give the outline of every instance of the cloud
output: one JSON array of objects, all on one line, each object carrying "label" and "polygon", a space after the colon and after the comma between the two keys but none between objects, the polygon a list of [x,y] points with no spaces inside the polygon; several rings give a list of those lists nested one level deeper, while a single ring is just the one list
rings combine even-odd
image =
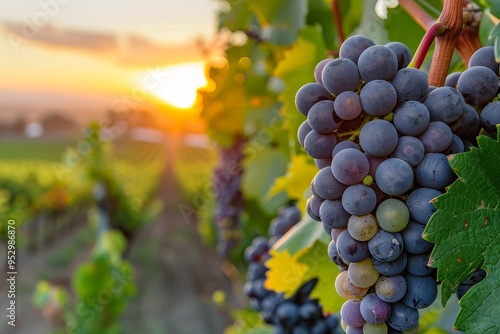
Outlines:
[{"label": "cloud", "polygon": [[167,65],[182,62],[196,61],[201,59],[201,53],[196,47],[195,43],[183,45],[169,45],[157,43],[139,35],[116,35],[105,32],[95,32],[59,27],[49,24],[39,27],[26,23],[1,22],[0,26],[1,30],[10,35],[10,40],[23,44],[54,49],[64,49],[87,53],[101,58],[104,56],[121,65],[135,67]]}]

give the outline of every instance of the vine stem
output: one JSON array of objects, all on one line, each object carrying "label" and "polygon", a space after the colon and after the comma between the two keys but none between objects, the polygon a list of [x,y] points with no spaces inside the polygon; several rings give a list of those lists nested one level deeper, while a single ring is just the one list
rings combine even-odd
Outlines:
[{"label": "vine stem", "polygon": [[337,33],[340,40],[340,44],[342,44],[345,40],[345,33],[342,24],[341,12],[340,9],[339,0],[333,0],[332,3],[332,14],[334,23],[336,27]]},{"label": "vine stem", "polygon": [[446,28],[444,32],[436,37],[436,44],[429,72],[429,85],[434,86],[443,86],[448,72],[454,50],[461,31],[463,27],[463,0],[444,0],[443,9],[438,19]]},{"label": "vine stem", "polygon": [[426,32],[423,38],[420,43],[418,48],[413,58],[408,66],[419,69],[423,62],[426,56],[431,45],[436,37],[445,32],[446,28],[443,24],[439,22],[435,22]]}]

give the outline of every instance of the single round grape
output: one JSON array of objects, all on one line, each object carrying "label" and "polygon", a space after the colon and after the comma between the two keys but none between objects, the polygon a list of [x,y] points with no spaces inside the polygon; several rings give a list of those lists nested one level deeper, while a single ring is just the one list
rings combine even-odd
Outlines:
[{"label": "single round grape", "polygon": [[367,322],[367,323],[364,324],[362,329],[363,333],[364,334],[387,334],[388,332],[388,328],[385,322],[383,322],[379,324],[371,324]]},{"label": "single round grape", "polygon": [[457,83],[457,90],[463,95],[464,101],[473,106],[481,106],[486,104],[494,98],[498,91],[498,73],[493,72],[491,69],[484,66],[475,66],[467,69],[462,73]]},{"label": "single round grape", "polygon": [[391,49],[382,45],[375,45],[369,47],[360,54],[357,64],[359,69],[359,73],[362,79],[366,82],[379,79],[389,81],[393,78],[397,71],[398,67],[398,59]]},{"label": "single round grape", "polygon": [[405,295],[402,299],[402,302],[408,306],[414,309],[420,309],[425,308],[429,306],[433,303],[437,296],[437,286],[436,282],[433,277],[429,276],[417,276],[407,273],[404,277],[407,283],[407,291]]},{"label": "single round grape", "polygon": [[359,184],[357,185],[349,186],[345,191],[342,197],[342,206],[349,214],[353,215],[357,215],[361,216],[370,213],[374,209],[377,203],[377,198],[375,192],[372,188]]},{"label": "single round grape", "polygon": [[368,176],[369,166],[369,162],[365,155],[359,150],[351,148],[347,148],[337,153],[333,159],[331,169],[335,178],[340,182],[346,185],[354,185],[360,183],[367,174]]},{"label": "single round grape", "polygon": [[382,117],[386,115],[392,111],[396,105],[397,99],[396,89],[388,82],[383,80],[373,80],[364,85],[360,92],[359,99],[363,110],[371,116]]},{"label": "single round grape", "polygon": [[307,302],[299,306],[299,317],[307,323],[314,323],[322,318],[322,311],[320,306],[312,302]]},{"label": "single round grape", "polygon": [[362,327],[366,321],[365,321],[360,312],[361,301],[357,299],[349,299],[343,304],[340,312],[342,319],[346,322],[347,326],[356,327]]},{"label": "single round grape", "polygon": [[330,100],[331,96],[324,86],[318,83],[307,83],[300,88],[297,92],[295,98],[295,103],[297,108],[303,115],[307,116],[310,109],[314,104],[322,100]]},{"label": "single round grape", "polygon": [[417,138],[410,136],[401,136],[399,139],[398,144],[395,150],[391,153],[390,157],[400,159],[406,162],[411,166],[415,166],[419,164],[423,158],[425,154],[425,149],[421,141]]},{"label": "single round grape", "polygon": [[408,225],[401,233],[402,238],[403,236],[404,250],[411,254],[421,254],[429,251],[433,248],[433,243],[431,243],[422,238],[423,233],[425,228],[425,225],[416,222],[411,219]]},{"label": "single round grape", "polygon": [[316,167],[320,170],[326,167],[328,167],[330,168],[332,160],[331,158],[319,159],[314,158],[314,162]]},{"label": "single round grape", "polygon": [[351,148],[359,150],[359,146],[355,143],[352,141],[347,140],[339,142],[337,144],[332,151],[332,158],[336,156],[336,154],[342,150],[349,148]]},{"label": "single round grape", "polygon": [[342,44],[339,51],[339,56],[344,58],[348,58],[356,64],[358,63],[358,60],[361,53],[369,47],[376,45],[373,41],[367,37],[362,35],[353,35],[346,39]]},{"label": "single round grape", "polygon": [[356,118],[361,114],[362,110],[360,99],[359,95],[352,91],[346,91],[339,94],[336,98],[334,102],[334,109],[337,116],[343,120],[352,120]]},{"label": "single round grape", "polygon": [[280,325],[286,327],[290,327],[298,323],[299,319],[299,310],[297,305],[291,302],[285,301],[276,308],[275,314],[276,322]]},{"label": "single round grape", "polygon": [[379,226],[386,231],[391,232],[399,232],[406,228],[408,224],[410,217],[409,211],[405,203],[397,199],[389,198],[380,203],[376,211],[376,215]]},{"label": "single round grape", "polygon": [[397,302],[391,305],[391,314],[387,321],[388,326],[396,330],[401,331],[406,331],[418,326],[419,320],[419,315],[418,310],[409,307],[401,302]]},{"label": "single round grape", "polygon": [[348,271],[343,271],[337,275],[335,282],[335,290],[338,295],[342,298],[347,299],[355,299],[356,297],[348,290],[347,285],[348,275]]},{"label": "single round grape", "polygon": [[457,178],[450,166],[447,158],[444,154],[438,153],[426,153],[423,160],[415,169],[415,177],[418,183],[423,187],[435,189],[443,189],[452,183]]},{"label": "single round grape", "polygon": [[346,185],[341,183],[335,178],[333,173],[331,167],[325,167],[317,173],[313,179],[312,183],[315,190],[318,195],[324,199],[333,200],[341,198],[343,193],[347,187]]},{"label": "single round grape", "polygon": [[362,316],[368,323],[375,324],[379,324],[385,322],[389,317],[391,310],[390,304],[382,300],[378,297],[376,293],[370,293],[364,297],[361,301],[360,306],[360,311]]},{"label": "single round grape", "polygon": [[368,242],[368,247],[369,251],[373,258],[383,262],[390,262],[396,260],[402,253],[404,248],[402,236],[398,233],[393,233],[385,231],[386,230],[379,229],[375,236],[370,240]]},{"label": "single round grape", "polygon": [[319,209],[319,216],[321,220],[330,230],[333,229],[345,228],[351,215],[343,208],[342,200],[325,200],[321,205]]},{"label": "single round grape", "polygon": [[388,121],[377,119],[378,120],[373,120],[364,125],[360,132],[359,141],[361,146],[366,153],[375,157],[381,157],[386,156],[393,152],[397,145],[398,141],[398,134],[396,128]]},{"label": "single round grape", "polygon": [[379,189],[386,194],[395,196],[405,194],[413,185],[414,176],[412,167],[406,161],[396,158],[389,158],[381,163],[378,167],[375,174],[375,181]]},{"label": "single round grape", "polygon": [[311,157],[319,159],[325,159],[331,157],[331,153],[333,149],[337,143],[337,139],[335,134],[320,134],[312,129],[306,136],[304,142],[304,147],[306,151]]},{"label": "single round grape", "polygon": [[494,46],[483,46],[474,52],[469,61],[468,67],[484,66],[492,70],[495,74],[499,75],[499,63],[496,62],[495,57]]},{"label": "single round grape", "polygon": [[435,189],[429,188],[417,188],[410,193],[407,199],[406,204],[409,210],[411,218],[416,222],[425,225],[428,221],[431,216],[436,210],[435,206],[430,201],[442,194],[441,192]]},{"label": "single round grape", "polygon": [[390,42],[386,44],[385,45],[385,46],[392,50],[396,56],[398,61],[398,70],[402,69],[407,67],[413,57],[411,52],[409,48],[403,43],[399,42]]},{"label": "single round grape", "polygon": [[314,70],[314,77],[316,82],[320,84],[323,84],[321,77],[322,76],[322,72],[324,68],[325,65],[333,59],[323,59],[317,64]]},{"label": "single round grape", "polygon": [[317,132],[321,134],[327,134],[331,133],[337,129],[340,125],[342,121],[335,115],[334,110],[334,101],[328,100],[324,100],[318,102],[311,107],[308,114],[308,122],[311,128]]},{"label": "single round grape", "polygon": [[343,260],[346,260],[351,263],[355,262],[359,262],[365,259],[369,256],[368,247],[366,242],[357,241],[350,235],[348,230],[344,230],[338,237],[336,242],[337,250]]},{"label": "single round grape", "polygon": [[424,132],[418,137],[427,152],[442,152],[448,148],[451,143],[453,138],[453,134],[451,129],[446,123],[438,121],[432,121]]},{"label": "single round grape", "polygon": [[443,87],[438,87],[428,94],[424,100],[423,103],[427,108],[430,114],[431,121],[440,121],[449,124],[459,118],[465,106],[465,102],[464,99],[458,90],[454,88],[445,86]]},{"label": "single round grape", "polygon": [[347,288],[350,293],[356,297],[361,297],[365,296],[368,290],[368,288],[362,288],[355,285],[348,279],[347,280]]},{"label": "single round grape", "polygon": [[405,270],[407,263],[407,255],[404,251],[396,260],[389,262],[384,262],[377,259],[373,257],[372,261],[377,271],[382,275],[388,276],[392,276],[401,274]]},{"label": "single round grape", "polygon": [[406,281],[402,275],[398,275],[394,276],[380,276],[378,280],[375,285],[375,290],[378,297],[382,300],[389,303],[394,303],[402,299],[406,292],[407,288]]},{"label": "single round grape", "polygon": [[461,138],[454,134],[453,133],[452,142],[445,152],[443,153],[446,154],[454,154],[461,153],[465,152],[465,145],[462,139],[459,139]]},{"label": "single round grape", "polygon": [[466,104],[460,117],[449,125],[453,132],[453,133],[462,138],[470,141],[476,138],[478,134],[481,124],[479,115],[477,111],[470,105]]},{"label": "single round grape", "polygon": [[302,122],[298,129],[297,136],[298,139],[301,146],[304,147],[304,141],[306,136],[312,129],[309,124],[307,120],[303,121],[305,122]]},{"label": "single round grape", "polygon": [[321,199],[315,196],[311,196],[308,200],[306,206],[306,210],[309,216],[313,219],[320,222],[320,218],[319,213],[320,207],[324,201],[324,200]]},{"label": "single round grape", "polygon": [[424,132],[428,126],[430,122],[430,115],[428,110],[426,106],[420,102],[416,101],[408,101],[403,103],[397,108],[395,112],[393,121],[396,128],[401,134],[409,136],[417,136]]},{"label": "single round grape", "polygon": [[363,288],[368,288],[375,284],[380,274],[376,269],[371,259],[368,258],[360,262],[351,263],[348,268],[348,277],[354,285]]},{"label": "single round grape", "polygon": [[486,132],[492,136],[496,138],[497,134],[497,129],[496,125],[500,123],[500,101],[496,101],[490,103],[482,109],[480,116],[480,120],[483,127]]},{"label": "single round grape", "polygon": [[374,216],[370,214],[365,214],[367,215],[357,216],[353,215],[349,218],[347,226],[350,235],[355,239],[359,241],[368,241],[377,233],[378,229],[378,225],[377,221]]},{"label": "single round grape", "polygon": [[429,88],[427,75],[422,71],[412,68],[405,68],[398,71],[395,75],[391,82],[392,85],[395,89],[397,96],[397,104],[399,105],[405,102],[410,101],[421,101],[428,93]]},{"label": "single round grape", "polygon": [[328,248],[328,255],[329,257],[332,261],[333,262],[338,265],[345,265],[340,255],[337,250],[336,244],[334,240],[333,240],[329,243]]},{"label": "single round grape", "polygon": [[431,252],[420,254],[410,254],[408,257],[407,267],[407,272],[416,276],[427,276],[432,274],[435,270],[435,268],[430,267],[427,265],[429,261]]},{"label": "single round grape", "polygon": [[447,75],[447,76],[445,80],[445,86],[449,87],[456,88],[457,83],[460,76],[462,72],[454,72]]},{"label": "single round grape", "polygon": [[327,91],[336,96],[345,91],[356,91],[360,83],[360,79],[358,69],[355,63],[346,58],[337,58],[327,63],[324,67],[322,73],[322,82]]}]

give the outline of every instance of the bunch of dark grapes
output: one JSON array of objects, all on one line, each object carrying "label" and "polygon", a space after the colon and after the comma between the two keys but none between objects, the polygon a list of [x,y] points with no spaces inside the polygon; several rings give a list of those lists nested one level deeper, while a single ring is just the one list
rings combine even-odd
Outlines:
[{"label": "bunch of dark grapes", "polygon": [[252,243],[245,251],[245,258],[249,263],[247,274],[247,281],[244,286],[244,292],[250,299],[251,306],[260,313],[265,323],[273,325],[275,334],[334,334],[339,333],[339,317],[333,314],[325,316],[322,309],[317,300],[311,299],[309,295],[315,286],[317,279],[312,280],[305,284],[291,298],[285,298],[283,294],[276,293],[265,288],[264,283],[266,279],[265,275],[268,270],[264,263],[269,257],[269,250],[273,244],[301,219],[300,211],[293,205],[280,210],[279,215],[271,221],[269,232],[269,239],[262,236],[255,238]]},{"label": "bunch of dark grapes", "polygon": [[218,234],[218,241],[217,250],[219,254],[227,256],[235,247],[241,239],[240,222],[241,214],[244,209],[244,200],[241,188],[241,183],[243,171],[243,148],[246,141],[238,138],[231,147],[219,147],[219,163],[213,174],[213,189],[216,201],[215,222]]},{"label": "bunch of dark grapes", "polygon": [[417,328],[419,319],[418,309],[426,308],[434,302],[437,294],[437,286],[434,269],[427,266],[433,245],[421,237],[426,224],[435,210],[432,200],[443,193],[456,178],[448,162],[448,154],[464,152],[473,145],[482,125],[485,131],[494,136],[496,130],[493,125],[500,122],[500,102],[490,102],[498,93],[498,68],[491,49],[487,55],[473,56],[471,67],[459,75],[455,85],[429,88],[427,75],[418,69],[407,68],[412,56],[410,51],[403,43],[395,42],[380,46],[364,36],[352,36],[343,43],[337,59],[326,59],[317,64],[314,73],[316,82],[305,84],[296,94],[296,108],[307,117],[298,130],[298,140],[320,169],[311,184],[312,195],[307,204],[308,214],[314,219],[322,222],[325,232],[332,237],[328,252],[331,258],[342,270],[336,281],[336,293],[349,300],[342,306],[341,317],[347,333],[362,333],[400,332]]}]

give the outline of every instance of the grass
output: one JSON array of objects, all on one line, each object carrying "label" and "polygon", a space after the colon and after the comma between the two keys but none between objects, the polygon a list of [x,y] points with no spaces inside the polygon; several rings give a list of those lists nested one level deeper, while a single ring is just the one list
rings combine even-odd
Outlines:
[{"label": "grass", "polygon": [[75,147],[77,142],[73,140],[57,140],[25,139],[2,139],[0,142],[0,160],[16,160],[21,159],[38,160],[61,161],[64,151],[69,148]]}]

